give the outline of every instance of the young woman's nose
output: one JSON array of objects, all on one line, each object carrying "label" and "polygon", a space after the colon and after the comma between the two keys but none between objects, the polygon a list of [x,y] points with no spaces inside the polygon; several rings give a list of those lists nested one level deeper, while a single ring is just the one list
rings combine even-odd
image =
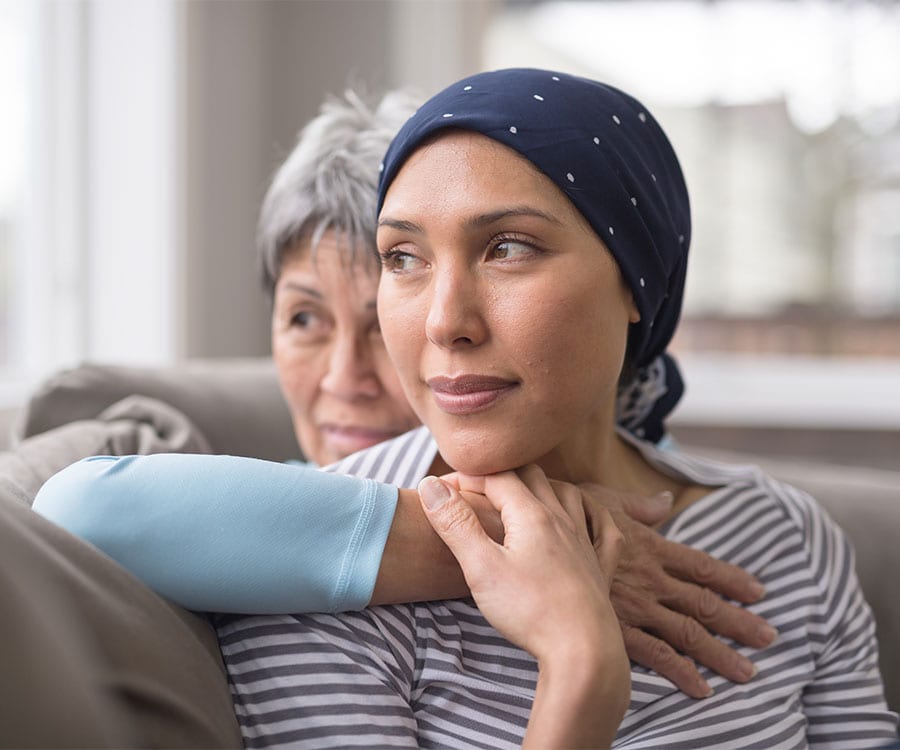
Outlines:
[{"label": "young woman's nose", "polygon": [[342,333],[335,338],[328,354],[327,369],[321,383],[321,389],[332,395],[345,399],[372,398],[378,395],[381,387],[374,365],[374,358],[369,341],[363,337],[358,337],[350,333]]},{"label": "young woman's nose", "polygon": [[436,276],[432,290],[426,322],[426,335],[431,342],[445,348],[476,346],[482,343],[486,336],[486,329],[482,315],[480,293],[473,280],[466,275],[450,272]]}]

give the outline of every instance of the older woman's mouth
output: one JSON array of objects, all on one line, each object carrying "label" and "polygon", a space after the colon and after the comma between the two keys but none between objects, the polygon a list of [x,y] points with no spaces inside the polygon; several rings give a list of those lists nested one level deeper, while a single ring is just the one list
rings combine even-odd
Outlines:
[{"label": "older woman's mouth", "polygon": [[352,425],[322,424],[319,428],[324,438],[332,450],[347,455],[393,438],[406,430],[384,430]]},{"label": "older woman's mouth", "polygon": [[436,404],[444,412],[454,415],[463,415],[475,413],[489,408],[519,386],[519,382],[491,376],[473,375],[465,375],[454,377],[431,377],[426,382],[432,393]]}]

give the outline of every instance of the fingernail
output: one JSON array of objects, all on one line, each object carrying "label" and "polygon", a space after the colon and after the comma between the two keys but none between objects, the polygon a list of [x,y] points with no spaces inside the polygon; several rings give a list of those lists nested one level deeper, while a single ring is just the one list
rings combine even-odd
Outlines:
[{"label": "fingernail", "polygon": [[674,502],[674,494],[670,491],[666,490],[658,493],[650,498],[650,500],[659,506],[665,508],[671,508]]},{"label": "fingernail", "polygon": [[432,476],[427,476],[418,484],[418,492],[424,504],[428,509],[433,510],[439,508],[450,497],[450,493],[445,484],[436,477]]},{"label": "fingernail", "polygon": [[715,690],[703,679],[699,686],[700,687],[699,694],[700,692],[699,698],[702,699],[708,698],[715,694]]},{"label": "fingernail", "polygon": [[774,628],[768,625],[760,625],[757,631],[757,635],[761,643],[766,646],[770,645],[778,638],[778,631]]},{"label": "fingernail", "polygon": [[758,669],[755,664],[754,664],[748,660],[741,660],[739,664],[738,670],[741,676],[745,680],[750,680],[758,673]]},{"label": "fingernail", "polygon": [[756,599],[762,598],[765,594],[766,589],[764,585],[758,581],[754,581],[750,586],[751,595]]}]

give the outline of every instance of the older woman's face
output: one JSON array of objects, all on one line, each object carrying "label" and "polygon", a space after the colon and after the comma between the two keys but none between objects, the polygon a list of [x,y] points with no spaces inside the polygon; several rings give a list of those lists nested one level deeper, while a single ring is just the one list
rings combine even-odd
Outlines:
[{"label": "older woman's face", "polygon": [[272,323],[272,347],[283,394],[289,406],[299,444],[307,458],[323,466],[352,453],[403,433],[419,424],[403,393],[395,371],[386,354],[376,316],[377,275],[361,262],[351,266],[347,263],[348,254],[333,231],[325,233],[317,249],[314,262],[306,244],[296,245],[286,253],[275,289]]},{"label": "older woman's face", "polygon": [[470,473],[489,473],[536,461],[546,465],[560,461],[577,476],[577,463],[590,464],[613,434],[615,393],[626,346],[628,324],[639,316],[612,257],[591,228],[557,187],[516,152],[475,133],[451,132],[418,149],[403,166],[388,191],[379,221],[378,248],[384,262],[377,303],[385,342],[411,403],[438,440],[442,455],[453,468]]}]

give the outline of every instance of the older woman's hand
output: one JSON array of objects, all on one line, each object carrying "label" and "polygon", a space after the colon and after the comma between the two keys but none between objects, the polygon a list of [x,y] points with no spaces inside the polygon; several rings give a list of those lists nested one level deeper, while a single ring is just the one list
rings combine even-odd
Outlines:
[{"label": "older woman's hand", "polygon": [[[740,568],[720,561],[702,552],[666,539],[647,526],[664,520],[671,507],[672,497],[645,498],[636,494],[612,491],[596,484],[580,485],[589,523],[598,509],[608,510],[625,538],[611,589],[611,599],[621,625],[628,654],[632,660],[668,678],[688,695],[700,698],[710,694],[710,688],[692,661],[680,652],[734,682],[747,682],[755,673],[753,664],[713,635],[709,631],[753,647],[766,647],[778,634],[762,618],[721,598],[719,594],[743,603],[751,603],[761,598],[764,592],[758,581]],[[598,531],[606,514],[601,512]]]},{"label": "older woman's hand", "polygon": [[539,662],[539,678],[524,746],[608,747],[627,706],[630,693],[630,671],[617,619],[609,600],[609,582],[614,572],[622,538],[609,515],[601,511],[592,514],[595,543],[589,536],[580,492],[573,485],[552,485],[536,465],[519,470],[485,477],[456,477],[469,491],[482,492],[500,514],[504,529],[502,542],[493,541],[471,506],[454,485],[429,476],[418,487],[428,521],[459,561],[472,595],[484,615],[503,636],[530,652]]}]

